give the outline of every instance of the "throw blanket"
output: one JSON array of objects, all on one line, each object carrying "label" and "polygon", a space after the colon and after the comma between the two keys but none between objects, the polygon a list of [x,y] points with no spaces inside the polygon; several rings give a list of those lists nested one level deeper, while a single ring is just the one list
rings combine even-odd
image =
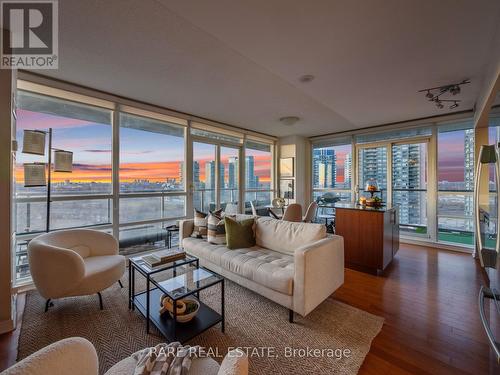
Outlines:
[{"label": "throw blanket", "polygon": [[187,375],[191,365],[192,359],[207,355],[200,346],[183,346],[178,342],[168,344],[159,344],[153,348],[147,348],[132,355],[137,362],[134,375]]}]

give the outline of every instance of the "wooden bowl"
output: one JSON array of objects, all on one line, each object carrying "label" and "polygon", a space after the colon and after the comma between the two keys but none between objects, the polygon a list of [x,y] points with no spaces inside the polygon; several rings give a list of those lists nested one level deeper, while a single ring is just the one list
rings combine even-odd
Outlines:
[{"label": "wooden bowl", "polygon": [[[189,296],[181,300],[187,305],[193,303],[196,305],[196,309],[192,312],[188,314],[178,314],[176,318],[177,322],[182,323],[186,323],[190,321],[196,316],[198,312],[200,307],[200,303],[199,302],[196,298],[192,296]],[[173,312],[169,311],[170,316],[173,318]]]}]

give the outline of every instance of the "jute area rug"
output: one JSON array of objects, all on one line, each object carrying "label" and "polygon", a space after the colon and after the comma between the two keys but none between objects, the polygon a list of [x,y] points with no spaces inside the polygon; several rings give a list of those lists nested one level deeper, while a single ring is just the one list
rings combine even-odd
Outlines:
[{"label": "jute area rug", "polygon": [[[250,355],[250,374],[356,374],[368,353],[372,341],[382,328],[384,319],[329,298],[305,318],[296,315],[296,323],[288,323],[288,310],[245,288],[226,280],[226,332],[222,333],[218,324],[188,343],[192,345],[201,345],[210,351],[220,363],[229,348],[242,347]],[[128,311],[128,280],[123,278],[125,288],[121,289],[117,284],[103,292],[104,311],[100,311],[97,295],[56,300],[54,306],[44,313],[44,301],[37,291],[28,291],[19,343],[18,360],[62,338],[77,336],[86,338],[94,344],[98,353],[101,373],[109,369],[112,365],[136,351],[166,341],[152,325],[150,335],[146,334],[145,319],[138,311]],[[217,286],[201,293],[201,299],[217,311],[220,307],[220,290]]]}]

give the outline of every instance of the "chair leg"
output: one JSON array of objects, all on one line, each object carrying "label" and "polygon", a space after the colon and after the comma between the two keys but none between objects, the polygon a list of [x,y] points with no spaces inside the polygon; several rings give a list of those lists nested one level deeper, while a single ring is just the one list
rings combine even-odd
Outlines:
[{"label": "chair leg", "polygon": [[45,308],[45,312],[47,312],[50,306],[51,307],[55,305],[52,303],[50,298],[46,300]]},{"label": "chair leg", "polygon": [[289,322],[292,323],[294,322],[294,313],[292,309],[289,309]]},{"label": "chair leg", "polygon": [[102,296],[100,292],[97,293],[99,297],[100,310],[103,310],[103,307]]},{"label": "chair leg", "polygon": [[118,282],[121,288],[123,288],[123,285],[120,279],[119,278]]}]

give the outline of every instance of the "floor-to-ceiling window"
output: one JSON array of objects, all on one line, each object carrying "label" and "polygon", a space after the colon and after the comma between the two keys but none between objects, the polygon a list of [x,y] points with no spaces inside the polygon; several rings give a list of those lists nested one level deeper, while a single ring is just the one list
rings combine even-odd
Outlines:
[{"label": "floor-to-ceiling window", "polygon": [[333,144],[314,144],[312,150],[312,178],[313,196],[314,200],[321,202],[340,201],[351,201],[352,165],[352,146],[349,139]]},{"label": "floor-to-ceiling window", "polygon": [[438,128],[438,137],[437,141],[438,153],[437,159],[438,193],[437,211],[438,241],[449,242],[467,245],[473,245],[473,231],[474,227],[473,218],[474,160],[474,133],[472,120],[444,124]]},{"label": "floor-to-ceiling window", "polygon": [[24,163],[47,163],[49,151],[49,139],[48,132],[45,138],[45,155],[36,155],[23,153],[23,138],[25,130],[35,130],[47,132],[52,128],[52,157],[56,148],[73,152],[73,164],[72,173],[51,171],[51,194],[49,230],[53,230],[77,227],[97,226],[104,227],[112,224],[112,128],[111,123],[112,111],[108,109],[30,92],[19,89],[17,99],[17,139],[20,149],[16,152],[15,181],[16,231],[19,237],[15,266],[17,279],[22,279],[29,276],[25,238],[28,239],[47,229],[47,186],[25,187]]},{"label": "floor-to-ceiling window", "polygon": [[246,213],[251,213],[251,207],[250,203],[251,201],[258,212],[266,212],[266,206],[270,204],[274,196],[273,173],[273,145],[270,143],[265,143],[252,140],[247,140],[245,147],[244,172],[245,188],[245,195],[244,200]]},{"label": "floor-to-ceiling window", "polygon": [[185,126],[149,117],[126,113],[119,113],[119,120],[120,127],[119,132],[120,145],[119,166],[119,204],[120,242],[122,250],[131,251],[153,244],[157,242],[162,243],[165,235],[164,225],[172,224],[173,220],[186,216],[185,204],[186,200],[184,174],[185,142]]},{"label": "floor-to-ceiling window", "polygon": [[410,235],[420,235],[425,236],[428,234],[427,225],[427,181],[428,175],[427,170],[428,148],[428,142],[417,141],[415,142],[393,144],[391,152],[392,162],[391,161],[392,177],[392,204],[399,206],[399,214],[400,230],[404,233]]},{"label": "floor-to-ceiling window", "polygon": [[17,281],[29,280],[29,268],[27,258],[27,241],[47,230],[47,186],[24,187],[23,163],[47,163],[47,144],[44,156],[22,154],[23,130],[52,130],[52,149],[61,149],[73,152],[73,169],[72,173],[52,172],[52,179],[49,230],[84,227],[107,231],[119,237],[121,253],[132,253],[165,245],[166,232],[165,227],[183,218],[192,216],[187,207],[197,207],[205,211],[219,207],[237,212],[244,210],[242,186],[260,207],[269,204],[274,195],[273,174],[274,139],[247,134],[227,126],[208,125],[177,117],[170,111],[150,111],[148,106],[131,107],[129,100],[123,105],[119,98],[102,99],[34,84],[19,80],[17,103],[17,139],[19,147],[16,153],[15,175],[16,183],[15,195],[17,243],[17,253],[14,261]]}]

